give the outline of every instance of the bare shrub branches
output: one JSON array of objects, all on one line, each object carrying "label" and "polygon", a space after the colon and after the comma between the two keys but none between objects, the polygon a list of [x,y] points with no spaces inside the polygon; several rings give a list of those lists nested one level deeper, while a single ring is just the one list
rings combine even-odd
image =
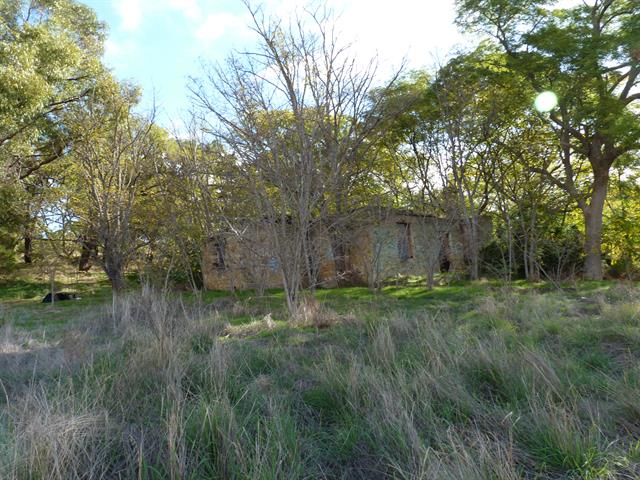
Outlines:
[{"label": "bare shrub branches", "polygon": [[[295,315],[300,305],[300,292],[305,284],[313,286],[317,281],[319,250],[317,233],[321,226],[328,227],[354,208],[349,194],[368,172],[366,159],[380,129],[385,113],[383,103],[370,94],[376,80],[377,63],[374,59],[362,66],[346,46],[340,46],[330,13],[325,10],[305,11],[287,23],[266,17],[262,11],[247,5],[259,43],[255,51],[237,53],[229,57],[225,65],[210,68],[204,81],[195,81],[192,88],[195,99],[209,117],[212,134],[235,158],[243,176],[250,179],[248,186],[255,214],[251,220],[255,229],[266,232],[281,271],[289,311]],[[395,82],[395,75],[386,86]]]}]

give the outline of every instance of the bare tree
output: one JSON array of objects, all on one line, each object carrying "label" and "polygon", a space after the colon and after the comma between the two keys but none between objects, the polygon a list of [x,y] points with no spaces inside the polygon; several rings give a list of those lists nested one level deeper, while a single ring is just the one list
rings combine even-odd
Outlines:
[{"label": "bare tree", "polygon": [[313,287],[317,283],[319,255],[323,243],[319,232],[330,231],[340,222],[338,213],[350,212],[349,190],[367,170],[357,163],[363,161],[382,122],[384,112],[369,93],[376,77],[376,62],[372,61],[363,66],[346,48],[339,45],[330,14],[324,10],[305,11],[287,23],[266,17],[262,11],[246,4],[252,20],[252,27],[259,40],[258,50],[231,55],[224,68],[219,66],[209,71],[206,80],[194,82],[192,91],[198,103],[212,115],[211,125],[217,139],[234,155],[243,173],[248,179],[254,214],[254,228],[265,231],[281,272],[288,309],[291,315],[297,315],[302,300],[301,293],[305,285]]}]

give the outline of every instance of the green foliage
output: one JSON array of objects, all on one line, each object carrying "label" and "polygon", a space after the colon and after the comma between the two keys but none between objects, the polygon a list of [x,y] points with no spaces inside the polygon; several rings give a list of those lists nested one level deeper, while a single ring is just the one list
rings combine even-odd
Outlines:
[{"label": "green foliage", "polygon": [[[25,175],[42,164],[62,156],[62,152],[69,142],[63,119],[66,109],[87,95],[103,72],[101,61],[103,34],[103,25],[98,22],[93,10],[74,0],[51,0],[40,2],[18,1],[3,1],[0,5],[0,110],[0,158],[3,162],[2,168],[10,168],[20,176]],[[16,159],[11,166],[7,164],[9,154]]]},{"label": "green foliage", "polygon": [[638,158],[630,157],[624,166],[619,167],[612,178],[611,195],[605,213],[607,227],[604,236],[605,249],[610,267],[609,274],[617,278],[637,278],[640,273],[640,252],[637,247],[640,243],[640,174],[637,167]]},{"label": "green foliage", "polygon": [[541,267],[544,271],[554,279],[561,279],[575,277],[580,270],[583,260],[582,240],[583,236],[576,226],[566,226],[564,227],[557,227],[549,232],[541,242],[539,259]]},{"label": "green foliage", "polygon": [[[213,233],[229,226],[220,218],[257,218],[265,214],[253,194],[258,191],[283,214],[295,217],[296,203],[278,206],[281,193],[296,184],[303,152],[311,161],[314,188],[322,188],[309,212],[313,221],[328,223],[337,234],[343,227],[334,219],[365,207],[402,207],[471,225],[481,214],[493,217],[494,238],[482,254],[484,273],[509,279],[568,278],[592,263],[584,240],[592,237],[598,254],[601,240],[609,276],[635,279],[640,274],[637,152],[640,147],[639,94],[640,9],[634,0],[568,6],[540,0],[457,0],[459,26],[482,31],[490,37],[431,71],[413,71],[380,89],[364,88],[356,97],[357,115],[342,101],[328,114],[323,103],[295,109],[272,105],[259,111],[256,102],[246,104],[245,120],[255,146],[230,153],[230,145],[237,144],[237,128],[224,145],[194,120],[187,139],[172,140],[167,132],[135,111],[141,94],[138,86],[118,83],[101,64],[105,27],[90,8],[76,0],[16,1],[0,2],[0,166],[3,180],[0,189],[0,268],[4,273],[15,267],[21,236],[50,239],[56,258],[78,260],[80,240],[96,241],[98,263],[130,265],[151,281],[199,288],[202,284],[201,259],[203,246]],[[97,224],[128,226],[117,253],[105,263],[105,232]],[[546,115],[534,110],[532,101],[541,90],[551,90],[559,96],[559,107]],[[115,151],[125,152],[117,168],[137,185],[116,185],[108,171]],[[595,193],[610,188],[602,198],[605,224],[603,233],[586,221],[590,215],[600,216]],[[123,134],[129,127],[146,138],[140,148],[123,147]],[[284,32],[277,29],[279,41],[272,45],[290,60],[294,54]],[[465,251],[472,276],[476,277],[476,246],[466,238]],[[274,151],[291,151],[291,158],[273,170]],[[41,263],[40,249],[35,241],[34,261]],[[122,204],[132,206],[127,219],[122,216]],[[248,74],[236,80],[262,83]],[[266,161],[261,176],[256,175],[258,162]],[[434,267],[424,267],[429,279]],[[274,144],[264,148],[266,137]],[[238,66],[248,58],[240,55]]]},{"label": "green foliage", "polygon": [[20,237],[19,235],[22,223],[22,213],[19,209],[19,205],[18,201],[20,193],[18,189],[13,185],[6,184],[0,180],[0,274],[6,274],[13,270],[16,264],[17,256],[15,250]]},{"label": "green foliage", "polygon": [[537,92],[550,90],[559,96],[559,107],[546,115],[541,115],[555,132],[561,154],[554,163],[538,166],[537,171],[565,193],[583,213],[585,240],[585,273],[588,278],[602,279],[601,225],[611,168],[625,162],[625,154],[632,154],[640,148],[640,120],[637,109],[640,99],[637,90],[640,80],[640,4],[631,0],[584,3],[562,8],[556,1],[520,0],[513,2],[501,0],[459,0],[458,5],[458,23],[472,30],[481,30],[494,38],[504,52],[508,68],[523,79]]}]

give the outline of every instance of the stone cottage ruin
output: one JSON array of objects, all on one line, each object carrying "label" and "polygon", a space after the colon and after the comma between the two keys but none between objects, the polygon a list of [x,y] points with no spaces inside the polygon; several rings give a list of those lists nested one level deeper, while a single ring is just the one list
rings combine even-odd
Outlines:
[{"label": "stone cottage ruin", "polygon": [[[408,211],[393,210],[373,215],[356,216],[345,223],[338,233],[340,241],[336,242],[336,232],[331,233],[325,228],[316,229],[314,236],[317,276],[313,281],[317,286],[329,288],[338,286],[357,285],[379,286],[383,280],[396,276],[423,276],[439,272],[456,272],[462,274],[466,272],[466,245],[468,241],[463,222],[423,215]],[[208,240],[203,259],[203,277],[205,288],[212,290],[235,290],[275,288],[283,286],[278,260],[267,236],[259,227],[245,227],[242,231],[222,231]],[[487,217],[481,217],[479,224],[479,242],[481,246],[486,244],[491,234],[491,220]]]}]

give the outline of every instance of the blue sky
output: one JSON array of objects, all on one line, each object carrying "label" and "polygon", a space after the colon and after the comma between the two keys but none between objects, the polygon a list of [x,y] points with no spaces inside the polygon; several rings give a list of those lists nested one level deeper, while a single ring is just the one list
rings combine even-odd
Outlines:
[{"label": "blue sky", "polygon": [[[201,76],[203,62],[222,61],[233,48],[246,48],[256,40],[247,26],[248,22],[243,4],[240,0],[84,0],[108,26],[109,33],[105,48],[105,61],[119,79],[128,79],[142,86],[144,93],[143,107],[148,108],[154,100],[159,108],[159,122],[168,127],[179,121],[189,107],[187,84],[189,76]],[[405,58],[410,68],[418,68],[432,64],[438,59],[443,59],[454,46],[463,44],[463,40],[453,23],[454,15],[453,0],[325,0],[338,16],[338,28],[344,41],[352,43],[353,52],[363,59],[378,55],[381,65],[380,74],[390,73]],[[304,4],[304,0],[263,0],[262,4],[268,13],[285,18]]]}]

